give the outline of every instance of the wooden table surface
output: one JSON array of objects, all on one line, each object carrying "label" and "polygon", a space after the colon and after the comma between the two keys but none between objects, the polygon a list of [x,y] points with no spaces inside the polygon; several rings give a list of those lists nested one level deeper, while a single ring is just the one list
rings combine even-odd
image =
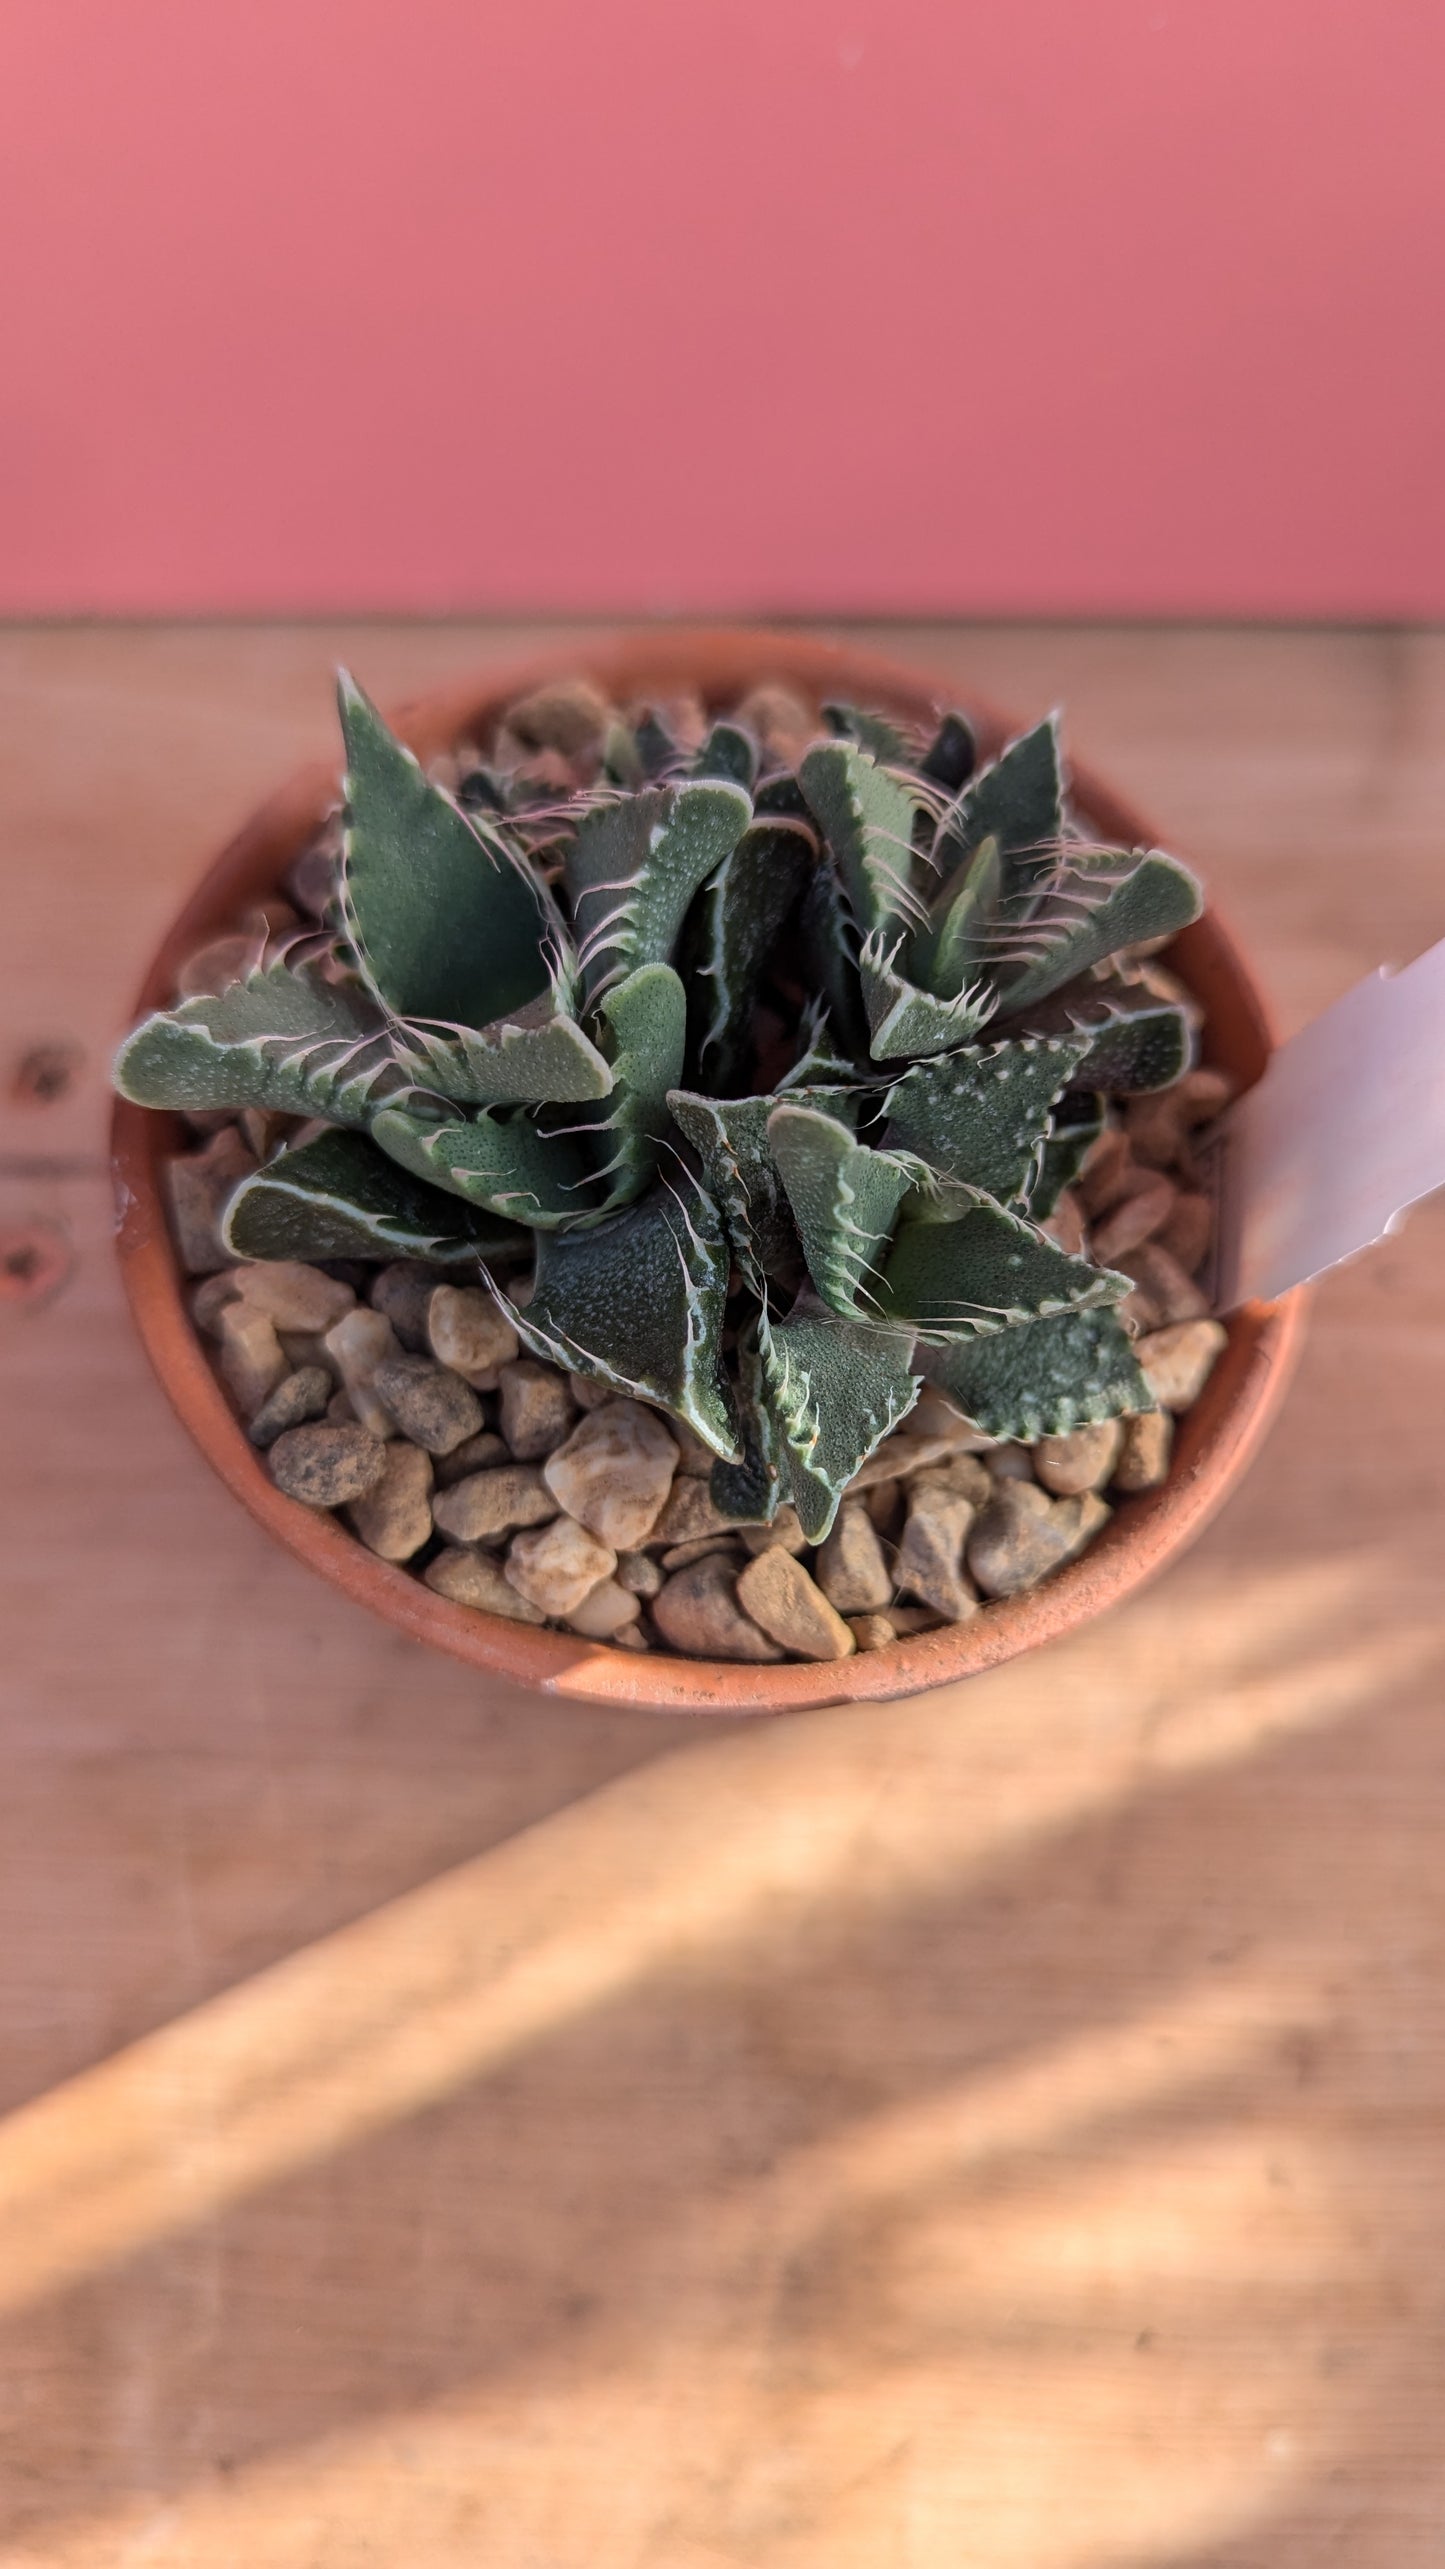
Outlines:
[{"label": "wooden table surface", "polygon": [[[74,1271],[46,1306],[1,1302],[5,1615],[0,1977],[0,2565],[4,2569],[1181,2569],[1439,2569],[1445,2550],[1445,1730],[1442,1714],[1445,1202],[1322,1289],[1298,1387],[1260,1463],[1196,1552],[1123,1612],[1025,1663],[913,1702],[706,1728],[538,1702],[403,1643],[271,1550],[172,1423],[119,1307],[103,1159],[106,1061],[144,957],[201,861],[271,783],[331,739],[327,671],[342,656],[383,700],[529,646],[538,630],[380,625],[55,631],[0,634],[0,825],[5,887],[0,1222],[64,1235]],[[1445,931],[1445,635],[914,628],[873,638],[1031,714],[1062,700],[1073,738],[1203,867],[1252,946],[1286,1026]],[[66,1094],[34,1099],[33,1047],[83,1048]]]}]

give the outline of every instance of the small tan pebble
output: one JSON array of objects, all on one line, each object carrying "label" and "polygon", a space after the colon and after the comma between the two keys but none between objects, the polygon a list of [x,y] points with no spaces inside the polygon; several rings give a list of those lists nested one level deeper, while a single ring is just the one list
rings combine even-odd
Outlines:
[{"label": "small tan pebble", "polygon": [[251,1442],[259,1448],[266,1448],[284,1431],[325,1415],[332,1395],[332,1377],[323,1367],[303,1367],[282,1377],[249,1422],[248,1434]]},{"label": "small tan pebble", "polygon": [[349,1520],[362,1542],[377,1556],[397,1563],[411,1558],[431,1537],[432,1462],[425,1450],[399,1439],[386,1447],[386,1465],[375,1487],[349,1507]]},{"label": "small tan pebble", "polygon": [[659,1565],[645,1553],[630,1551],[619,1554],[616,1576],[619,1584],[641,1599],[649,1599],[655,1596],[661,1587],[664,1575]]},{"label": "small tan pebble", "polygon": [[1150,1297],[1136,1284],[1114,1309],[1122,1324],[1134,1337],[1151,1332],[1161,1324],[1162,1316]]},{"label": "small tan pebble", "polygon": [[653,1602],[650,1613],[658,1631],[668,1646],[686,1655],[771,1663],[783,1659],[783,1650],[737,1605],[732,1555],[715,1554],[689,1564],[670,1576]]},{"label": "small tan pebble", "polygon": [[661,1570],[669,1574],[698,1560],[714,1555],[725,1554],[739,1567],[744,1556],[736,1535],[719,1534],[704,1537],[669,1548],[660,1555]]},{"label": "small tan pebble", "polygon": [[1178,1414],[1187,1410],[1200,1395],[1228,1334],[1221,1323],[1212,1319],[1200,1319],[1167,1326],[1138,1341],[1135,1350],[1151,1395],[1162,1409]]},{"label": "small tan pebble", "polygon": [[280,1327],[278,1334],[289,1361],[295,1367],[319,1365],[330,1373],[334,1388],[339,1379],[339,1369],[326,1347],[324,1335],[317,1333],[293,1331]]},{"label": "small tan pebble", "polygon": [[977,1513],[971,1501],[923,1487],[914,1492],[896,1556],[895,1575],[897,1586],[952,1621],[965,1620],[977,1610],[977,1595],[964,1567],[964,1550]]},{"label": "small tan pebble", "polygon": [[1110,1481],[1123,1445],[1125,1428],[1119,1419],[1086,1425],[1070,1433],[1041,1439],[1032,1449],[1034,1476],[1052,1496],[1069,1496],[1101,1489]]},{"label": "small tan pebble", "polygon": [[536,1466],[509,1464],[477,1472],[450,1487],[437,1490],[432,1501],[432,1517],[439,1530],[461,1542],[474,1543],[550,1522],[558,1513],[557,1503]]},{"label": "small tan pebble", "polygon": [[515,1331],[487,1290],[476,1287],[459,1287],[442,1284],[433,1290],[427,1306],[427,1334],[432,1355],[474,1388],[494,1389],[502,1366],[517,1361],[520,1343]]},{"label": "small tan pebble", "polygon": [[1166,1410],[1141,1413],[1124,1420],[1124,1439],[1113,1473],[1113,1487],[1120,1492],[1134,1494],[1159,1486],[1167,1479],[1174,1433],[1173,1419]]},{"label": "small tan pebble", "polygon": [[669,1417],[666,1423],[678,1449],[679,1458],[678,1469],[685,1477],[707,1480],[717,1457],[685,1422]]},{"label": "small tan pebble", "polygon": [[549,1454],[543,1467],[544,1478],[563,1509],[615,1551],[636,1551],[648,1540],[671,1489],[678,1462],[677,1446],[659,1414],[630,1399],[615,1399],[581,1417],[565,1441]]},{"label": "small tan pebble", "polygon": [[464,1548],[450,1548],[437,1555],[422,1573],[424,1582],[432,1590],[456,1603],[532,1625],[542,1625],[547,1618],[507,1581],[499,1564],[487,1554]]},{"label": "small tan pebble", "polygon": [[1229,1074],[1213,1066],[1199,1065],[1185,1073],[1174,1092],[1181,1098],[1188,1127],[1195,1129],[1220,1115],[1236,1094],[1237,1083]]},{"label": "small tan pebble", "polygon": [[1204,1066],[1188,1072],[1171,1089],[1131,1100],[1125,1112],[1125,1130],[1136,1159],[1154,1168],[1168,1168],[1187,1154],[1189,1136],[1222,1113],[1234,1093],[1234,1083],[1224,1074]]},{"label": "small tan pebble", "polygon": [[585,757],[596,763],[614,715],[611,706],[591,682],[579,679],[545,685],[509,707],[505,719],[507,727],[528,750],[554,750],[570,761]]},{"label": "small tan pebble", "polygon": [[569,1373],[566,1378],[568,1389],[576,1407],[584,1413],[600,1408],[619,1397],[615,1387],[591,1378]]},{"label": "small tan pebble", "polygon": [[499,1372],[500,1430],[515,1461],[539,1461],[560,1446],[574,1427],[576,1414],[565,1376],[551,1367],[525,1358],[502,1367]]},{"label": "small tan pebble", "polygon": [[269,1450],[269,1465],[273,1479],[285,1494],[315,1508],[334,1508],[360,1499],[381,1480],[386,1467],[386,1446],[362,1427],[306,1424],[282,1433]]},{"label": "small tan pebble", "polygon": [[1147,1241],[1118,1261],[1119,1268],[1144,1292],[1163,1322],[1181,1322],[1207,1316],[1209,1301],[1201,1289],[1157,1242]]},{"label": "small tan pebble", "polygon": [[961,1414],[934,1385],[925,1384],[912,1411],[908,1415],[906,1432],[913,1437],[939,1438],[947,1441],[951,1451],[965,1453],[984,1451],[993,1442]]},{"label": "small tan pebble", "polygon": [[260,960],[265,938],[249,930],[222,935],[193,950],[177,973],[175,986],[178,1000],[216,995],[251,971]]},{"label": "small tan pebble", "polygon": [[714,1505],[706,1482],[678,1473],[667,1499],[651,1531],[650,1543],[671,1547],[713,1536],[731,1534],[736,1531],[736,1521],[726,1515]]},{"label": "small tan pebble", "polygon": [[953,1436],[914,1434],[903,1428],[887,1437],[847,1484],[846,1495],[857,1495],[878,1482],[906,1477],[957,1449]]},{"label": "small tan pebble", "polygon": [[894,1585],[877,1532],[863,1503],[844,1502],[832,1530],[819,1549],[816,1566],[817,1582],[832,1606],[844,1615],[866,1614],[887,1607]]},{"label": "small tan pebble", "polygon": [[242,1111],[238,1119],[238,1127],[245,1141],[262,1164],[270,1159],[284,1139],[290,1119],[281,1114],[258,1108],[250,1108]]},{"label": "small tan pebble", "polygon": [[859,1498],[877,1532],[886,1540],[893,1540],[901,1527],[906,1507],[906,1491],[909,1484],[892,1479],[875,1483],[860,1494]]},{"label": "small tan pebble", "polygon": [[264,1314],[281,1330],[321,1336],[357,1304],[353,1287],[333,1278],[315,1266],[291,1261],[259,1261],[237,1267],[234,1272],[238,1295],[250,1308]]},{"label": "small tan pebble", "polygon": [[1127,1192],[1132,1168],[1130,1144],[1123,1131],[1115,1126],[1106,1126],[1094,1143],[1073,1182],[1073,1190],[1090,1222],[1095,1222]]},{"label": "small tan pebble", "polygon": [[516,1534],[506,1556],[505,1575],[524,1597],[550,1616],[569,1617],[603,1580],[611,1581],[616,1567],[616,1552],[572,1519],[561,1516],[548,1525]]},{"label": "small tan pebble", "polygon": [[483,1429],[444,1456],[434,1458],[436,1486],[447,1489],[473,1474],[510,1465],[510,1456],[502,1438],[491,1430]]},{"label": "small tan pebble", "polygon": [[641,1623],[635,1622],[624,1626],[611,1636],[612,1646],[636,1652],[647,1652],[651,1646],[649,1638]]},{"label": "small tan pebble", "polygon": [[237,1270],[233,1267],[227,1267],[203,1278],[191,1291],[187,1300],[193,1321],[204,1334],[214,1336],[218,1335],[220,1314],[228,1304],[238,1299],[235,1281]]},{"label": "small tan pebble", "polygon": [[217,1333],[220,1344],[220,1369],[222,1377],[245,1418],[253,1418],[289,1370],[286,1355],[271,1320],[238,1302],[226,1305],[219,1315]]},{"label": "small tan pebble", "polygon": [[1168,1220],[1155,1235],[1157,1246],[1166,1251],[1190,1278],[1196,1275],[1209,1249],[1213,1234],[1213,1209],[1208,1197],[1198,1192],[1178,1192]]},{"label": "small tan pebble", "polygon": [[740,1534],[744,1550],[750,1556],[775,1547],[781,1547],[796,1557],[808,1548],[808,1539],[803,1530],[795,1508],[789,1503],[783,1503],[770,1524],[745,1527]]},{"label": "small tan pebble", "polygon": [[166,1162],[165,1187],[180,1262],[188,1276],[204,1276],[234,1265],[232,1253],[221,1243],[220,1222],[230,1198],[240,1181],[255,1172],[258,1163],[234,1127],[227,1124],[200,1152],[172,1157]]},{"label": "small tan pebble", "polygon": [[615,1641],[621,1632],[638,1621],[641,1613],[641,1602],[635,1593],[626,1589],[614,1578],[605,1578],[585,1597],[580,1605],[565,1618],[569,1628],[583,1637],[596,1641]]},{"label": "small tan pebble", "polygon": [[1052,1211],[1040,1227],[1069,1254],[1078,1256],[1084,1253],[1087,1243],[1087,1227],[1082,1205],[1071,1189],[1063,1188],[1057,1197]]},{"label": "small tan pebble", "polygon": [[990,1596],[1007,1596],[1026,1590],[1068,1558],[1075,1538],[1072,1521],[1059,1521],[1055,1510],[1078,1505],[1070,1501],[1054,1501],[1034,1482],[1010,1481],[999,1484],[987,1508],[981,1513],[971,1533],[967,1549],[968,1568],[980,1588]]},{"label": "small tan pebble", "polygon": [[940,1629],[951,1621],[969,1619],[945,1616],[931,1606],[894,1604],[890,1609],[888,1619],[892,1624],[897,1638],[902,1639],[924,1632]]},{"label": "small tan pebble", "polygon": [[910,1491],[925,1487],[968,1499],[976,1506],[982,1506],[990,1495],[993,1484],[986,1456],[972,1453],[955,1453],[927,1466],[905,1486]]},{"label": "small tan pebble", "polygon": [[358,1305],[324,1334],[323,1344],[327,1355],[339,1370],[342,1385],[359,1420],[375,1435],[386,1438],[396,1433],[393,1421],[374,1386],[378,1366],[397,1357],[401,1352],[390,1320],[381,1312]]},{"label": "small tan pebble", "polygon": [[832,1661],[852,1655],[857,1645],[847,1624],[799,1561],[782,1549],[774,1547],[753,1557],[737,1579],[736,1600],[746,1613],[783,1648],[810,1661]]},{"label": "small tan pebble", "polygon": [[380,1268],[370,1282],[368,1298],[372,1307],[387,1317],[402,1348],[411,1353],[429,1353],[427,1322],[431,1298],[442,1280],[436,1269],[420,1261],[399,1260]]},{"label": "small tan pebble", "polygon": [[1087,1491],[1059,1500],[1053,1508],[1053,1525],[1067,1543],[1065,1559],[1073,1559],[1088,1545],[1110,1520],[1113,1510],[1097,1491]]},{"label": "small tan pebble", "polygon": [[734,719],[753,734],[762,749],[776,762],[789,767],[795,766],[822,728],[818,717],[802,699],[780,685],[763,684],[749,691],[736,706]]},{"label": "small tan pebble", "polygon": [[1150,1239],[1167,1220],[1177,1196],[1172,1180],[1160,1170],[1146,1173],[1141,1184],[1126,1195],[1102,1217],[1091,1235],[1091,1252],[1096,1262],[1107,1265]]},{"label": "small tan pebble", "polygon": [[629,718],[635,723],[649,713],[655,716],[680,749],[694,750],[701,746],[709,728],[708,715],[700,694],[690,690],[653,692],[635,701],[627,710]]},{"label": "small tan pebble", "polygon": [[[328,1401],[325,1413],[328,1422],[337,1425],[358,1423],[356,1410],[348,1393],[343,1389],[336,1389]],[[390,1433],[390,1421],[387,1426]]]},{"label": "small tan pebble", "polygon": [[427,1357],[401,1353],[377,1366],[373,1388],[402,1433],[434,1455],[445,1455],[484,1428],[484,1414],[474,1391],[456,1375]]},{"label": "small tan pebble", "polygon": [[1030,1448],[1020,1443],[1003,1443],[989,1450],[985,1458],[991,1480],[995,1483],[1005,1480],[1030,1480],[1033,1476],[1032,1453]]},{"label": "small tan pebble", "polygon": [[887,1613],[869,1613],[848,1617],[848,1624],[859,1652],[864,1653],[884,1648],[892,1644],[898,1636],[894,1622]]}]

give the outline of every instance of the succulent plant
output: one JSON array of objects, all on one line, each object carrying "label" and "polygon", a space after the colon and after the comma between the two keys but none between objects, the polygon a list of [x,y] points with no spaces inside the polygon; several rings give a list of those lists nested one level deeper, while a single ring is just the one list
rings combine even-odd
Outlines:
[{"label": "succulent plant", "polygon": [[246,977],[148,1018],[122,1046],[115,1078],[128,1098],[156,1108],[261,1108],[312,1121],[235,1192],[226,1237],[237,1257],[427,1258],[481,1269],[533,1353],[670,1411],[714,1452],[713,1498],[733,1516],[764,1519],[790,1499],[814,1541],[829,1528],[843,1487],[930,1380],[989,1436],[1028,1440],[1152,1405],[1117,1306],[1131,1281],[1069,1251],[1043,1227],[1115,1095],[1168,1087],[1190,1064],[1194,1027],[1183,994],[1138,957],[1199,914],[1197,882],[1167,855],[1094,845],[1068,811],[1055,721],[1041,722],[980,768],[968,722],[950,713],[931,738],[849,705],[778,727],[746,702],[696,738],[663,708],[619,718],[582,687],[513,709],[492,752],[451,789],[427,775],[353,682],[341,679],[346,825],[319,924],[273,940]]}]

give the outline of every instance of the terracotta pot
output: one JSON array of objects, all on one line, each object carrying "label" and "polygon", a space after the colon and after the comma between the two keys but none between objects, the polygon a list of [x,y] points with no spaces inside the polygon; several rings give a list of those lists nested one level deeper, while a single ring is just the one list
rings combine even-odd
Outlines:
[{"label": "terracotta pot", "polygon": [[[1302,1330],[1303,1298],[1241,1310],[1201,1400],[1180,1425],[1170,1477],[1161,1489],[1120,1503],[1110,1525],[1084,1556],[1032,1593],[992,1605],[979,1617],[830,1665],[745,1666],[625,1652],[468,1610],[434,1594],[404,1570],[376,1559],[340,1524],[281,1495],[231,1411],[190,1321],[162,1202],[161,1164],[184,1140],[178,1120],[118,1102],[112,1123],[120,1266],[137,1327],[168,1398],[219,1475],[282,1546],[397,1628],[477,1666],[573,1699],[692,1713],[768,1713],[853,1699],[899,1697],[977,1672],[1063,1633],[1126,1596],[1184,1549],[1219,1506],[1259,1445],[1285,1388]],[[885,661],[793,634],[666,629],[571,649],[401,708],[397,727],[423,758],[470,734],[531,684],[583,669],[616,697],[690,685],[722,704],[762,678],[776,678],[812,695],[838,695],[925,719],[955,693]],[[270,892],[336,797],[336,769],[318,764],[280,790],[217,858],[163,940],[137,997],[137,1013],[169,1002],[178,965],[198,943],[228,928],[245,905]],[[1260,996],[1226,932],[1212,912],[1177,938],[1168,958],[1205,1009],[1204,1055],[1249,1085],[1260,1075],[1273,1043]],[[1149,844],[1156,834],[1088,771],[1074,769],[1074,801],[1105,840]],[[968,698],[990,753],[1015,729]]]}]

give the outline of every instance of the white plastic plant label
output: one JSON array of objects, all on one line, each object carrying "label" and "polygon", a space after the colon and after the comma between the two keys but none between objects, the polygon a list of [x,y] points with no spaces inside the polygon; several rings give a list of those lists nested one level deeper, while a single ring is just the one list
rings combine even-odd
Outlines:
[{"label": "white plastic plant label", "polygon": [[1261,1081],[1232,1108],[1217,1133],[1218,1243],[1215,1303],[1224,1312],[1249,1299],[1269,1300],[1367,1247],[1392,1230],[1408,1207],[1445,1183],[1445,944],[1443,940],[1401,971],[1380,970],[1352,990],[1276,1053]]}]

